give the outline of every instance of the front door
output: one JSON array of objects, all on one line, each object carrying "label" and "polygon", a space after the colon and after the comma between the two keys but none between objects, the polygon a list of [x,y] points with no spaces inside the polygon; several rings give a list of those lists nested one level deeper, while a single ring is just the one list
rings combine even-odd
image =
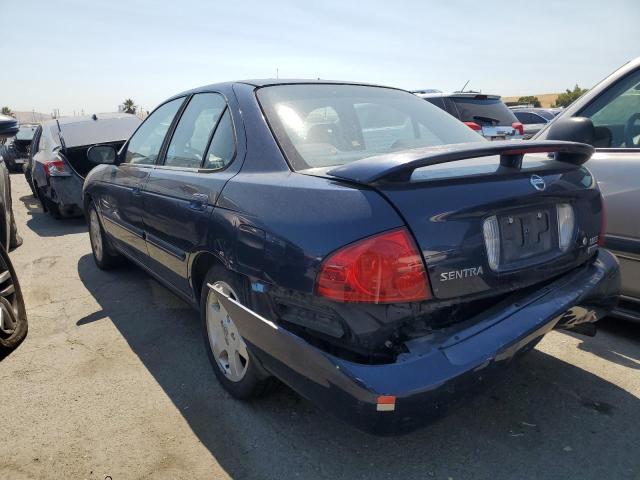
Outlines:
[{"label": "front door", "polygon": [[615,252],[620,261],[622,276],[622,294],[640,300],[640,215],[638,214],[640,206],[640,70],[636,70],[617,82],[577,114],[580,116],[589,117],[594,124],[596,136],[596,152],[586,166],[592,171],[604,196],[607,214],[606,247]]},{"label": "front door", "polygon": [[161,151],[165,137],[185,98],[178,98],[164,104],[155,110],[140,126],[125,146],[122,163],[106,172],[102,180],[107,183],[99,196],[99,207],[101,211],[104,227],[120,248],[143,263],[147,264],[148,254],[145,239],[145,231],[142,219],[142,191]]},{"label": "front door", "polygon": [[200,93],[192,96],[175,128],[167,147],[164,158],[151,174],[144,188],[145,223],[147,246],[151,259],[151,268],[187,295],[191,295],[188,273],[189,257],[205,246],[209,222],[217,198],[227,180],[236,173],[226,168],[235,156],[235,138],[230,114],[223,96],[216,93]]}]

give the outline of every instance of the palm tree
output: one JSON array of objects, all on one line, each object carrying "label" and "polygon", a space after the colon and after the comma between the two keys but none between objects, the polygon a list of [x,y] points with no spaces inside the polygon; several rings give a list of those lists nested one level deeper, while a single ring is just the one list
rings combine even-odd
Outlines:
[{"label": "palm tree", "polygon": [[15,114],[14,113],[9,107],[5,106],[3,108],[2,106],[1,114],[3,115],[10,116],[15,118]]},{"label": "palm tree", "polygon": [[136,113],[136,106],[134,100],[133,100],[129,98],[124,101],[123,105],[123,109],[125,113],[134,114]]}]

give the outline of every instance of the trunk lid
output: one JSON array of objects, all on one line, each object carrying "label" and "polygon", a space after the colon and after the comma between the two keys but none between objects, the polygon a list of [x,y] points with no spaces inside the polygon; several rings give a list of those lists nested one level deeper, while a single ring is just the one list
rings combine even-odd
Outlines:
[{"label": "trunk lid", "polygon": [[[497,294],[547,280],[574,268],[589,259],[596,252],[602,208],[600,193],[592,176],[582,165],[594,151],[590,146],[565,142],[483,142],[411,151],[360,160],[327,171],[326,175],[373,187],[387,199],[404,219],[422,252],[434,296],[443,299],[474,294]],[[555,152],[555,161],[544,156],[523,161],[524,153]],[[567,207],[574,213],[573,229],[567,220]],[[570,229],[569,234],[560,233],[561,228]],[[561,237],[566,244],[561,248]]]}]

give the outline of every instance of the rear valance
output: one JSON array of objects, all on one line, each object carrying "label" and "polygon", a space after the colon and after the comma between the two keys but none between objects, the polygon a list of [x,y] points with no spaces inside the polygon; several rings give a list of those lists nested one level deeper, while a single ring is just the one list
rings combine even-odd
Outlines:
[{"label": "rear valance", "polygon": [[334,177],[361,183],[371,184],[382,180],[393,181],[408,181],[414,169],[462,160],[496,155],[500,157],[500,166],[518,169],[522,166],[522,159],[524,154],[551,152],[556,153],[555,160],[576,165],[580,165],[586,162],[594,152],[594,147],[583,143],[559,141],[528,141],[524,142],[504,141],[478,142],[459,144],[454,144],[416,149],[366,158],[349,163],[329,170],[327,174]]}]

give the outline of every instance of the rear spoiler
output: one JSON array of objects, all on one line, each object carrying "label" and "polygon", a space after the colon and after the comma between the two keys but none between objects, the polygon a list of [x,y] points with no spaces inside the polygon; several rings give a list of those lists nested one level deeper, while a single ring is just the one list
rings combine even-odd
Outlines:
[{"label": "rear spoiler", "polygon": [[509,168],[521,169],[523,156],[532,153],[555,153],[555,160],[576,165],[584,164],[595,151],[593,147],[583,143],[560,141],[494,141],[492,142],[477,142],[447,145],[407,150],[400,152],[365,158],[327,170],[327,174],[341,179],[368,184],[380,181],[408,181],[413,171],[418,168],[474,158],[500,155],[500,166]]}]

